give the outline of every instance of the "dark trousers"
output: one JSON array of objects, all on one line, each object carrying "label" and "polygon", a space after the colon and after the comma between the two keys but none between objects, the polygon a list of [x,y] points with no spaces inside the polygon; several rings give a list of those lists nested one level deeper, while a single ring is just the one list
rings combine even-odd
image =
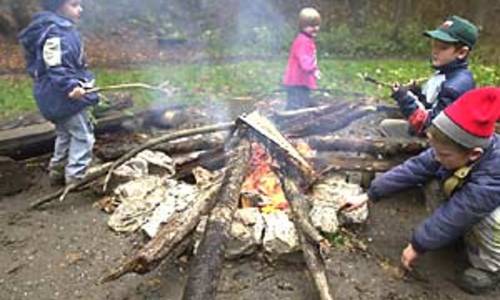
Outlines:
[{"label": "dark trousers", "polygon": [[311,99],[310,94],[311,90],[309,88],[302,86],[290,86],[286,87],[287,97],[287,101],[286,110],[290,110],[303,108],[313,106],[313,103]]}]

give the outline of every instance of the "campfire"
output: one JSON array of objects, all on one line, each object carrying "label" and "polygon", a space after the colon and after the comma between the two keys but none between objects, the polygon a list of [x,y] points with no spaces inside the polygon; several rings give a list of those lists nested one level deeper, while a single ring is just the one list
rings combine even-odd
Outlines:
[{"label": "campfire", "polygon": [[[133,149],[111,164],[105,165],[91,173],[83,185],[107,174],[103,184],[105,190],[116,184],[116,177],[127,177],[125,168],[141,168],[141,177],[121,182],[104,204],[113,215],[109,225],[119,231],[134,231],[142,228],[152,239],[102,280],[107,281],[114,280],[130,272],[142,274],[151,271],[163,261],[175,258],[196,244],[195,254],[190,262],[188,281],[185,288],[184,299],[213,299],[224,260],[263,251],[271,258],[300,250],[322,299],[332,299],[322,259],[329,253],[330,243],[321,233],[334,233],[344,224],[360,222],[367,218],[367,207],[349,214],[340,210],[348,197],[362,192],[359,185],[346,182],[345,177],[339,175],[338,171],[374,172],[383,171],[400,161],[390,158],[402,153],[413,154],[425,148],[425,142],[328,136],[321,137],[317,134],[337,131],[362,117],[384,109],[357,103],[338,103],[298,111],[275,113],[271,120],[256,112],[239,117],[236,121],[177,131],[156,138]],[[209,142],[209,148],[179,164],[170,158],[151,151],[144,153],[146,149],[202,149],[203,138],[185,140],[189,137],[204,135],[220,131],[230,131],[228,138]],[[340,152],[362,152],[392,159],[386,160],[348,156],[319,157],[315,151],[328,149]],[[70,186],[33,203],[32,207],[36,208],[58,197],[63,200],[67,193],[80,186]],[[188,174],[194,175],[196,185],[186,183],[180,180]],[[156,168],[162,170],[156,175],[147,173]],[[189,143],[189,147],[182,147],[181,143]],[[213,169],[208,171],[199,166]]]}]

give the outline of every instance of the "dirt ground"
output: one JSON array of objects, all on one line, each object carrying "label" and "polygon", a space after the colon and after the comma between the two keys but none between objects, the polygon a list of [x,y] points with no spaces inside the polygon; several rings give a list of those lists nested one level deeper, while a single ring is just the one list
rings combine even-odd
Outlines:
[{"label": "dirt ground", "polygon": [[[123,236],[113,233],[106,225],[108,215],[92,205],[98,198],[91,190],[71,194],[63,203],[54,202],[40,211],[28,211],[27,207],[31,201],[52,191],[44,170],[44,164],[29,164],[27,169],[33,183],[28,190],[16,195],[0,198],[0,299],[128,299],[180,299],[187,273],[185,260],[161,265],[158,269],[145,276],[127,275],[112,283],[100,284],[99,279],[139,246],[140,240],[137,235]],[[335,299],[499,299],[500,291],[485,296],[473,297],[462,292],[453,284],[455,274],[465,266],[465,259],[455,246],[425,255],[417,264],[417,275],[400,278],[394,272],[397,268],[401,251],[406,244],[412,228],[428,214],[418,191],[412,191],[372,205],[368,223],[352,230],[369,247],[367,252],[344,246],[336,247],[327,261],[328,273]],[[219,288],[218,299],[318,299],[304,263],[295,257],[279,262],[271,263],[257,255],[240,260],[226,262]]]}]

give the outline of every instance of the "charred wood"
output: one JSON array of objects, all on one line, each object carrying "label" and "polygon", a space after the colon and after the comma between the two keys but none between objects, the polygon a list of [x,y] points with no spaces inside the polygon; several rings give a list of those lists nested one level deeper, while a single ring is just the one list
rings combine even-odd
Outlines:
[{"label": "charred wood", "polygon": [[211,212],[206,229],[199,246],[198,252],[191,262],[190,266],[190,270],[182,299],[189,300],[206,300],[215,299],[217,290],[218,282],[222,269],[222,264],[224,260],[225,248],[227,242],[230,237],[230,228],[234,213],[238,206],[241,187],[248,170],[248,164],[250,157],[250,142],[243,136],[244,132],[239,131],[230,142],[228,167],[218,196],[216,205]]},{"label": "charred wood", "polygon": [[342,156],[336,153],[320,153],[319,157],[313,158],[316,169],[321,169],[319,176],[320,177],[331,172],[346,171],[375,172],[385,172],[402,163],[404,160],[403,158],[390,160],[377,159],[373,158],[350,157],[346,156]]},{"label": "charred wood", "polygon": [[347,109],[343,109],[337,113],[323,116],[317,119],[315,119],[305,126],[298,126],[298,129],[286,130],[288,136],[293,137],[301,137],[310,135],[314,135],[324,133],[329,133],[345,128],[353,122],[370,114],[376,112],[376,108],[371,106],[359,106],[357,107],[350,107]]},{"label": "charred wood", "polygon": [[385,157],[392,157],[403,154],[410,155],[415,155],[428,148],[428,144],[426,140],[417,138],[411,139],[382,138],[376,139],[348,138],[331,136],[319,137],[315,136],[306,139],[307,144],[312,148],[319,151],[335,151],[358,152],[368,153],[374,155],[381,155]]},{"label": "charred wood", "polygon": [[171,141],[172,142],[164,143],[152,147],[152,151],[153,150],[164,152],[170,155],[182,153],[188,153],[196,151],[200,151],[204,150],[220,148],[224,143],[224,138],[220,135],[213,135],[199,135],[191,137],[187,137]]},{"label": "charred wood", "polygon": [[226,154],[223,147],[218,147],[218,148],[211,150],[206,151],[189,160],[185,161],[180,164],[176,164],[176,173],[174,177],[178,179],[183,178],[191,174],[193,169],[197,167],[202,167],[209,170],[215,170],[219,169],[223,167],[227,158]]},{"label": "charred wood", "polygon": [[288,126],[280,126],[280,129],[289,136],[293,137],[298,135],[299,133],[310,130],[310,128],[313,128],[326,122],[331,122],[331,120],[335,120],[344,116],[351,111],[359,108],[360,104],[349,104],[338,108],[338,109],[328,114],[322,115],[315,118],[308,118],[301,120],[295,121],[292,123],[286,125]]}]

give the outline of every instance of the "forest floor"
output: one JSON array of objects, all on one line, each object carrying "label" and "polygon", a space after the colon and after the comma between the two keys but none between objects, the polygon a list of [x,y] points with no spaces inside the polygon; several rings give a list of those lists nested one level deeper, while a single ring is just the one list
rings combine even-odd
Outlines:
[{"label": "forest floor", "polygon": [[[188,271],[186,257],[171,263],[166,263],[147,275],[127,275],[114,282],[100,284],[99,279],[142,244],[137,235],[119,235],[111,231],[106,224],[108,216],[93,205],[100,198],[90,190],[73,193],[62,203],[55,202],[38,211],[27,211],[30,202],[52,191],[46,175],[46,158],[41,158],[38,163],[32,162],[26,165],[32,184],[28,189],[16,195],[0,198],[0,266],[0,299],[10,300],[27,299],[96,299],[138,300],[143,299],[180,299]],[[369,221],[361,227],[349,229],[368,247],[366,251],[340,244],[335,247],[326,262],[329,280],[336,299],[471,299],[470,295],[464,293],[454,285],[455,275],[466,266],[463,254],[454,246],[424,255],[416,267],[418,276],[409,276],[402,278],[396,274],[402,249],[406,246],[410,232],[427,214],[418,191],[410,191],[371,206]],[[288,299],[293,300],[318,298],[304,262],[294,257],[289,259],[271,263],[258,254],[243,259],[226,262],[218,288],[218,299]],[[473,298],[483,300],[500,298],[500,290],[487,295]]]}]

